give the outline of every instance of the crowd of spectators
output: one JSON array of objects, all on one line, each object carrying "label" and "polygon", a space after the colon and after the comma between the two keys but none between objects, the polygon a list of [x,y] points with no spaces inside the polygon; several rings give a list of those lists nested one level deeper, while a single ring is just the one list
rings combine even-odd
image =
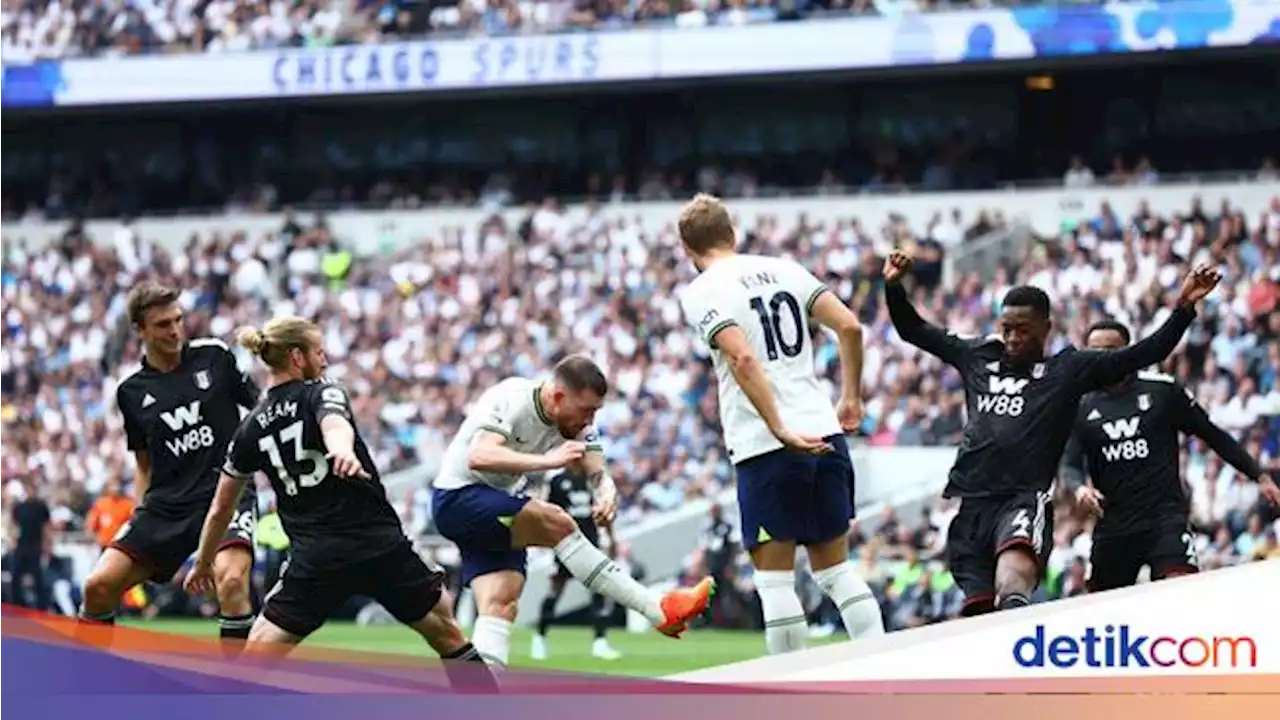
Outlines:
[{"label": "crowd of spectators", "polygon": [[204,52],[219,53],[292,47],[319,47],[457,35],[489,35],[623,29],[636,26],[704,27],[710,25],[737,25],[865,14],[951,10],[1034,3],[1017,0],[11,0],[3,9],[3,52],[6,62],[71,57]]}]

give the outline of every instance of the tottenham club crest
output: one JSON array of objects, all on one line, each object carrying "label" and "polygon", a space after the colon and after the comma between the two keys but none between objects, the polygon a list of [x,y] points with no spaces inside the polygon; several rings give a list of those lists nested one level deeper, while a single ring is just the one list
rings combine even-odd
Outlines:
[{"label": "tottenham club crest", "polygon": [[1144,412],[1150,409],[1151,405],[1151,400],[1150,395],[1145,393],[1139,395],[1137,399],[1137,403],[1139,410]]},{"label": "tottenham club crest", "polygon": [[1032,378],[1038,380],[1043,378],[1046,371],[1046,367],[1044,363],[1038,363],[1033,366],[1032,373]]},{"label": "tottenham club crest", "polygon": [[193,376],[193,381],[197,388],[203,391],[209,390],[211,386],[211,380],[209,372],[204,370],[196,372]]}]

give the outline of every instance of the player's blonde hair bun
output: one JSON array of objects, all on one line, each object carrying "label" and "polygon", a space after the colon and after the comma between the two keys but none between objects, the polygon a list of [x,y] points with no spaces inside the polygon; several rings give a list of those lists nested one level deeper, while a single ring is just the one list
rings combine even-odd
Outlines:
[{"label": "player's blonde hair bun", "polygon": [[263,332],[257,328],[250,326],[246,326],[238,329],[236,333],[237,343],[248,350],[255,355],[261,355],[264,348],[267,344],[267,339]]}]

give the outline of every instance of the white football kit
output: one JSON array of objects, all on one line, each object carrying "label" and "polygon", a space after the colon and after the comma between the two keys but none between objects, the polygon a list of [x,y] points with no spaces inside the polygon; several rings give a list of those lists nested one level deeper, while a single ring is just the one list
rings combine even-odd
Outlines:
[{"label": "white football kit", "polygon": [[710,347],[718,384],[719,410],[729,456],[734,464],[782,448],[735,379],[725,357],[715,348],[713,336],[730,325],[739,326],[746,334],[771,383],[782,421],[790,431],[824,437],[843,434],[828,391],[816,375],[809,319],[813,305],[828,287],[800,264],[787,259],[754,255],[735,255],[716,262],[687,286],[681,295],[681,305],[688,323]]},{"label": "white football kit", "polygon": [[[478,432],[487,431],[499,434],[506,438],[504,446],[521,453],[544,454],[568,441],[547,417],[540,398],[542,382],[513,376],[498,383],[486,391],[477,399],[445,453],[440,472],[433,483],[434,488],[442,490],[456,489],[476,484],[486,484],[512,493],[520,491],[524,486],[525,475],[476,471],[469,468],[468,457],[471,444]],[[602,452],[602,446],[598,430],[590,425],[577,439],[585,443],[589,452]]]}]

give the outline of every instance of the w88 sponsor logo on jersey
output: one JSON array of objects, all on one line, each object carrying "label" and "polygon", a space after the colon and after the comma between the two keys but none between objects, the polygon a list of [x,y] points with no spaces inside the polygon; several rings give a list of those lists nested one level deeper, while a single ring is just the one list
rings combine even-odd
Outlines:
[{"label": "w88 sponsor logo on jersey", "polygon": [[1020,395],[1030,380],[1017,378],[990,376],[989,381],[989,393],[979,394],[977,400],[977,408],[979,412],[1004,416],[1016,417],[1021,415],[1025,408],[1025,399]]}]

